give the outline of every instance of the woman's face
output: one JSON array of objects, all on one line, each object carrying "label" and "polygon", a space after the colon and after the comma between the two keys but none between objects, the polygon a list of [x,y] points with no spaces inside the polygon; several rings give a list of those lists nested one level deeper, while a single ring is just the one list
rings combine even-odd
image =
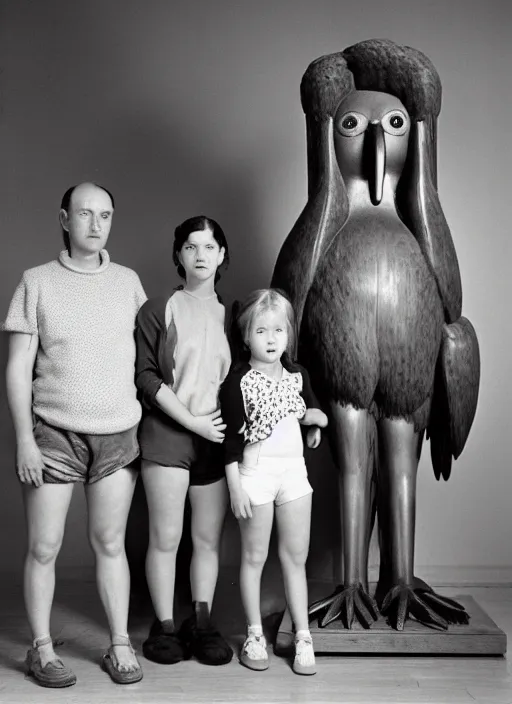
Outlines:
[{"label": "woman's face", "polygon": [[191,232],[182,247],[178,257],[181,264],[185,272],[185,277],[187,282],[203,282],[215,277],[218,267],[223,263],[225,251],[224,248],[219,246],[210,229]]}]

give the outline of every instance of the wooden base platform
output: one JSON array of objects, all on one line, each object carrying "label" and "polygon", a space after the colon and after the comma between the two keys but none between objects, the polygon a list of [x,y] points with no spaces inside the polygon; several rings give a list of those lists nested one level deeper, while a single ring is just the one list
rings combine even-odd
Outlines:
[{"label": "wooden base platform", "polygon": [[[504,655],[507,648],[507,636],[470,596],[458,595],[452,597],[465,607],[470,616],[470,622],[466,625],[453,625],[446,631],[439,631],[429,628],[411,620],[407,621],[403,632],[398,632],[390,627],[382,616],[370,629],[364,629],[356,623],[351,630],[344,629],[339,622],[334,622],[323,628],[315,627],[313,621],[311,630],[316,654],[327,653],[398,655],[487,655],[491,656]],[[286,610],[277,634],[274,651],[279,654],[288,654],[292,651],[293,641],[293,624],[288,611]]]}]

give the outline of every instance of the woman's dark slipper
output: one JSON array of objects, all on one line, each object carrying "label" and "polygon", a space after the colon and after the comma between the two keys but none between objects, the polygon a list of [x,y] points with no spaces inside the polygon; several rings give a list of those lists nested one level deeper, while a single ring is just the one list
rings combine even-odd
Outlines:
[{"label": "woman's dark slipper", "polygon": [[215,628],[210,621],[209,610],[206,602],[193,602],[194,613],[182,623],[179,632],[179,637],[187,646],[191,654],[200,662],[207,665],[217,666],[227,664],[232,660],[233,652],[226,640]]},{"label": "woman's dark slipper", "polygon": [[142,648],[144,656],[149,660],[161,664],[174,664],[178,662],[189,658],[189,654],[187,649],[184,644],[175,631],[174,622],[170,619],[162,621],[155,619],[151,627],[149,635],[146,641],[144,641]]}]

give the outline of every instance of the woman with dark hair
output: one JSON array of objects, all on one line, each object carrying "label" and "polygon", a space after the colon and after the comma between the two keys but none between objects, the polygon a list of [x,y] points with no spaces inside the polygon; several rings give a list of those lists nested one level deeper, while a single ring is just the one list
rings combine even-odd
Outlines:
[{"label": "woman with dark hair", "polygon": [[[228,663],[232,657],[232,649],[210,622],[210,614],[218,573],[220,539],[227,507],[227,491],[221,446],[225,427],[218,408],[218,390],[229,369],[231,356],[224,328],[225,310],[214,291],[220,267],[227,265],[229,259],[227,242],[221,227],[211,218],[200,216],[188,219],[176,228],[172,259],[185,283],[169,296],[151,299],[141,308],[137,321],[137,360],[136,383],[142,395],[145,410],[140,428],[142,476],[148,503],[150,535],[146,564],[146,574],[156,617],[143,648],[145,657],[155,662],[170,664],[194,656],[204,664],[217,665]],[[193,549],[190,570],[193,612],[177,632],[173,619],[176,556],[182,533],[184,510],[187,493],[191,503],[191,529]]]}]

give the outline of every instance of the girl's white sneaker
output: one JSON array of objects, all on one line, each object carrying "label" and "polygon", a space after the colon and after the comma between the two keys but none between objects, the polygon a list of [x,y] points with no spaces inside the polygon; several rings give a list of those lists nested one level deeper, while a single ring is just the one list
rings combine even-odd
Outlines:
[{"label": "girl's white sneaker", "polygon": [[266,640],[264,635],[254,635],[249,629],[249,634],[244,643],[239,657],[241,664],[253,670],[262,671],[268,669],[269,663]]},{"label": "girl's white sneaker", "polygon": [[295,673],[301,675],[312,675],[316,673],[315,657],[311,635],[304,636],[300,636],[296,636],[295,643],[295,655],[292,668]]}]

